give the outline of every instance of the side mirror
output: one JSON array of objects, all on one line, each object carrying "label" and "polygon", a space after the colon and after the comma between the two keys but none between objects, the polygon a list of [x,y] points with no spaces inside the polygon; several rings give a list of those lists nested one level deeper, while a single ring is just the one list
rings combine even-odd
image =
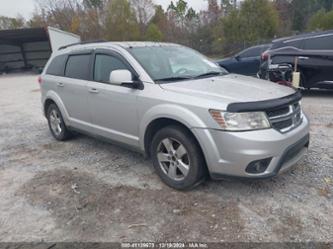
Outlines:
[{"label": "side mirror", "polygon": [[241,57],[240,55],[236,55],[235,58],[237,61],[240,61]]},{"label": "side mirror", "polygon": [[128,70],[115,70],[110,73],[109,82],[112,84],[122,85],[123,84],[133,84],[132,73]]}]

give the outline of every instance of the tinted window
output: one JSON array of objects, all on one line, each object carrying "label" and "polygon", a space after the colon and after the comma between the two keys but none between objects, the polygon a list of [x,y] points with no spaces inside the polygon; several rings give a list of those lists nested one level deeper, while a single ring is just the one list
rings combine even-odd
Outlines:
[{"label": "tinted window", "polygon": [[240,53],[239,56],[244,58],[249,57],[257,57],[261,55],[268,47],[252,47],[254,48],[250,48]]},{"label": "tinted window", "polygon": [[66,55],[58,55],[60,56],[56,56],[51,62],[47,69],[46,74],[54,75],[59,76],[63,76],[64,74],[64,70],[67,57]]},{"label": "tinted window", "polygon": [[304,49],[311,50],[333,50],[333,35],[329,36],[321,37],[319,37],[305,40],[305,45]]},{"label": "tinted window", "polygon": [[297,40],[295,41],[285,42],[285,46],[289,46],[301,49],[302,47],[302,40]]},{"label": "tinted window", "polygon": [[65,74],[66,77],[78,79],[88,79],[89,73],[89,65],[90,55],[88,54],[85,54],[81,55],[73,55],[69,56],[66,67]]},{"label": "tinted window", "polygon": [[285,41],[273,43],[273,45],[271,49],[275,49],[289,46],[297,48],[302,49],[303,40],[289,40]]},{"label": "tinted window", "polygon": [[128,71],[128,68],[121,60],[116,57],[108,55],[98,54],[97,54],[95,59],[94,74],[94,80],[100,82],[109,82],[109,77],[111,72],[115,70],[127,69]]}]

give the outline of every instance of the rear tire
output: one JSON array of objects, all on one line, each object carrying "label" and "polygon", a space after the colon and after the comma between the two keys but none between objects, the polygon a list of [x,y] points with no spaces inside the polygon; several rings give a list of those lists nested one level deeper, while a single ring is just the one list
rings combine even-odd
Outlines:
[{"label": "rear tire", "polygon": [[68,129],[65,124],[61,113],[59,109],[56,105],[57,104],[50,104],[47,110],[47,118],[50,131],[54,138],[59,141],[63,141],[67,140],[72,137],[72,134]]},{"label": "rear tire", "polygon": [[207,171],[205,160],[200,147],[193,135],[185,128],[178,126],[168,126],[157,132],[152,141],[150,150],[152,157],[154,168],[164,183],[173,188],[180,190],[185,190],[190,189],[198,185],[206,179]]}]

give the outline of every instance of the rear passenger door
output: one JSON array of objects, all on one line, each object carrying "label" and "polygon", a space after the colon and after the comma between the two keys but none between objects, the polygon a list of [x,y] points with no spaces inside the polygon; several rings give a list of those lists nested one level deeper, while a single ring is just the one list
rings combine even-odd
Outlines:
[{"label": "rear passenger door", "polygon": [[299,67],[303,70],[304,76],[306,79],[306,87],[311,86],[319,82],[333,81],[333,75],[332,71],[333,67],[333,34],[324,35],[304,40],[304,48],[305,52],[304,56],[299,56]]},{"label": "rear passenger door", "polygon": [[95,132],[99,135],[136,147],[138,146],[138,129],[137,106],[137,97],[141,90],[130,88],[123,86],[110,84],[109,79],[110,73],[114,70],[126,69],[134,73],[134,71],[128,63],[122,56],[115,52],[111,52],[108,50],[96,50],[93,57],[94,57],[92,71],[93,78],[88,84],[88,98],[90,111]]},{"label": "rear passenger door", "polygon": [[75,127],[80,128],[84,128],[85,124],[91,122],[90,114],[88,110],[87,89],[87,80],[89,79],[91,62],[91,52],[84,51],[70,54],[69,53],[65,68],[65,77],[61,78],[57,84],[58,88],[61,93],[61,98],[65,106],[69,116],[71,122]]}]

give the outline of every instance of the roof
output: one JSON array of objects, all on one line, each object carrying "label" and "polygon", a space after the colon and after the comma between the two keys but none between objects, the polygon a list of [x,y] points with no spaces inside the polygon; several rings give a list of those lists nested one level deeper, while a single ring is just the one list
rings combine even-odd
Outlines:
[{"label": "roof", "polygon": [[44,41],[48,40],[48,36],[47,31],[45,28],[27,28],[23,29],[19,29],[5,30],[0,30],[0,44],[15,44],[13,45],[20,44],[30,42]]},{"label": "roof", "polygon": [[273,44],[274,43],[282,42],[290,40],[295,40],[307,38],[315,36],[330,34],[333,34],[333,30],[326,30],[328,31],[314,32],[306,33],[298,35],[286,37],[284,37],[273,40]]},{"label": "roof", "polygon": [[114,42],[104,41],[94,41],[88,42],[90,41],[83,41],[85,42],[70,44],[68,45],[60,48],[59,50],[66,49],[68,48],[69,50],[73,49],[90,48],[99,48],[112,47],[117,46],[126,49],[137,47],[150,47],[171,46],[180,46],[180,45],[172,43],[154,42],[145,42],[139,41],[141,42],[135,41]]}]

